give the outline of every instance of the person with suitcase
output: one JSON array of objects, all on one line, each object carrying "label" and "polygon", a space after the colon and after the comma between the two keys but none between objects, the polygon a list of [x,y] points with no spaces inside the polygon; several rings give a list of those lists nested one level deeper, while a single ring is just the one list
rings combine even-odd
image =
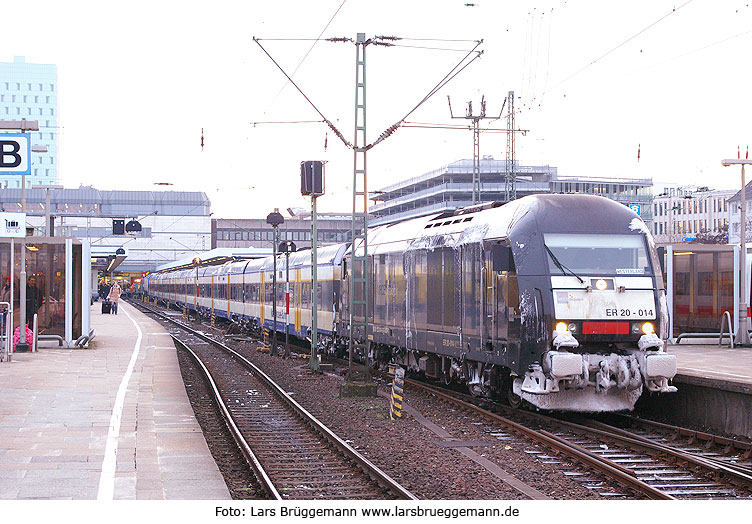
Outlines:
[{"label": "person with suitcase", "polygon": [[122,293],[122,289],[117,282],[114,282],[111,288],[107,297],[112,303],[112,313],[117,315],[119,299]]}]

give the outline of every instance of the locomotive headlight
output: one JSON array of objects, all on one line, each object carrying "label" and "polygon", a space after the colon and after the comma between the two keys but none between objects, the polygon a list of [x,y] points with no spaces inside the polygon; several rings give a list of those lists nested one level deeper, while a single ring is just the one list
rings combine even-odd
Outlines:
[{"label": "locomotive headlight", "polygon": [[562,334],[567,332],[568,331],[568,327],[566,323],[564,322],[558,322],[555,327],[556,332]]},{"label": "locomotive headlight", "polygon": [[577,325],[574,323],[569,323],[567,327],[570,332],[575,333],[577,330]]},{"label": "locomotive headlight", "polygon": [[654,333],[655,330],[653,324],[649,322],[645,322],[642,326],[642,330],[645,335],[649,335]]},{"label": "locomotive headlight", "polygon": [[602,291],[607,289],[608,287],[608,283],[603,279],[598,279],[596,282],[596,287],[597,289]]},{"label": "locomotive headlight", "polygon": [[639,333],[641,330],[641,326],[639,323],[635,323],[633,324],[632,325],[632,333],[635,334],[639,334]]}]

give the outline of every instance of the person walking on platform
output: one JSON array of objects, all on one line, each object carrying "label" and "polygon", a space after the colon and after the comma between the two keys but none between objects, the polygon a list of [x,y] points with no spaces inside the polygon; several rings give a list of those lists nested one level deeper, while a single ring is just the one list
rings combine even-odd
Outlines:
[{"label": "person walking on platform", "polygon": [[118,304],[122,291],[121,287],[119,286],[117,282],[114,282],[108,294],[107,299],[112,302],[112,312],[117,315],[118,308]]}]

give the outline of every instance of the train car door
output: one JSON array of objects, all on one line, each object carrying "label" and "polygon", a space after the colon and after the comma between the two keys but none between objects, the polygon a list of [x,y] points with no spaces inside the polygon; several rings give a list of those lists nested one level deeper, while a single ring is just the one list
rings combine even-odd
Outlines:
[{"label": "train car door", "polygon": [[511,249],[500,241],[494,241],[488,245],[485,251],[484,278],[485,291],[484,296],[484,349],[492,350],[495,341],[506,341],[508,333],[508,323],[507,302],[506,298],[509,294],[510,274],[513,269],[513,262]]}]

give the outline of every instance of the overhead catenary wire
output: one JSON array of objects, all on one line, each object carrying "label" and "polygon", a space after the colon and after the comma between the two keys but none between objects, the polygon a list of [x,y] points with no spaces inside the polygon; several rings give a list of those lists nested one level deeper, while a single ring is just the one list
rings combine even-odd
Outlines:
[{"label": "overhead catenary wire", "polygon": [[[343,0],[337,9],[312,44],[306,53],[292,72],[291,76],[295,75],[303,63],[311,53],[316,44],[320,41],[321,37],[331,24],[334,19],[348,0]],[[269,104],[270,107],[277,99],[285,88],[288,83],[284,83],[278,92]]]},{"label": "overhead catenary wire", "polygon": [[[403,125],[407,118],[429,99],[473,62],[482,55],[483,51],[475,51],[483,42],[483,40],[478,40],[473,48],[436,84],[422,100],[397,122],[385,130],[375,141],[363,149],[368,150],[387,138],[397,129]],[[477,53],[470,61],[462,65],[473,53]]]},{"label": "overhead catenary wire", "polygon": [[[550,88],[541,93],[541,97],[577,76],[597,63],[622,47],[677,12],[684,7],[694,1],[692,0],[688,0],[677,7],[672,8],[672,10],[617,45],[566,77]],[[533,99],[531,103],[535,100]]]},{"label": "overhead catenary wire", "polygon": [[322,118],[324,122],[347,147],[353,148],[353,146],[336,127],[330,120],[326,118],[323,114],[284,70],[264,48],[256,37],[253,37],[253,39],[275,65],[285,76],[289,81],[308,102],[311,106]]},{"label": "overhead catenary wire", "polygon": [[[374,142],[361,148],[363,151],[367,151],[388,137],[403,124],[405,120],[438,91],[482,55],[483,51],[476,51],[484,40],[474,40],[475,45],[429,92],[426,96],[404,116],[394,124],[386,129]],[[277,62],[261,44],[259,38],[253,37],[253,41],[258,45],[275,65],[321,117],[323,121],[347,147],[351,149],[355,147],[323,114]],[[372,38],[368,43],[375,44],[392,45],[376,39],[394,41],[399,40],[399,37],[388,36],[381,36]],[[467,61],[474,52],[476,54],[473,58]],[[336,39],[339,41],[348,39]]]}]

